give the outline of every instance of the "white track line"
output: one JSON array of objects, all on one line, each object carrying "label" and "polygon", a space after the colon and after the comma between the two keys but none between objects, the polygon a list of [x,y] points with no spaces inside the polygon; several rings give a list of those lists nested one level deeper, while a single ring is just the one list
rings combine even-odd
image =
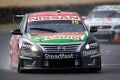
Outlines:
[{"label": "white track line", "polygon": [[120,64],[102,64],[102,66],[120,66]]},{"label": "white track line", "polygon": [[109,53],[112,52],[108,50],[104,52]]}]

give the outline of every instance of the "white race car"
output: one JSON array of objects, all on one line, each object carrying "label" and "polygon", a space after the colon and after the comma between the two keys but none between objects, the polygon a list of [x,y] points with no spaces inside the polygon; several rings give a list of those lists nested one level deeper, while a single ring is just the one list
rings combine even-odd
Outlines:
[{"label": "white race car", "polygon": [[98,6],[93,9],[88,15],[86,19],[84,20],[85,24],[89,27],[96,27],[98,28],[98,32],[95,33],[95,35],[99,40],[110,41],[115,41],[119,42],[120,40],[120,5],[101,5],[103,6]]}]

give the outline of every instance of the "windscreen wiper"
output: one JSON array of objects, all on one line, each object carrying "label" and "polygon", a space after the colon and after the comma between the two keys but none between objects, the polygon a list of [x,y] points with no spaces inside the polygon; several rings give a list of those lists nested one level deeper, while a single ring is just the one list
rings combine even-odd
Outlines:
[{"label": "windscreen wiper", "polygon": [[55,30],[51,29],[39,28],[29,28],[32,30],[38,30],[43,31],[54,32],[58,32]]}]

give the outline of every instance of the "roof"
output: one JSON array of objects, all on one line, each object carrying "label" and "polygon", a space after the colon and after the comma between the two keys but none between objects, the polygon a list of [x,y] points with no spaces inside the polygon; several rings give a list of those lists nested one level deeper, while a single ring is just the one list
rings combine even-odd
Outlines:
[{"label": "roof", "polygon": [[60,11],[60,13],[57,13],[57,11],[44,11],[46,12],[41,12],[29,13],[29,17],[42,16],[77,16],[79,15],[75,12],[70,12],[64,11]]},{"label": "roof", "polygon": [[57,10],[59,11],[51,11],[41,12],[29,13],[28,16],[29,22],[34,21],[47,20],[71,20],[75,19],[80,20],[79,14],[75,13],[77,12],[71,12],[63,11]]},{"label": "roof", "polygon": [[101,5],[103,6],[99,6],[95,7],[94,11],[115,11],[120,10],[120,5]]}]

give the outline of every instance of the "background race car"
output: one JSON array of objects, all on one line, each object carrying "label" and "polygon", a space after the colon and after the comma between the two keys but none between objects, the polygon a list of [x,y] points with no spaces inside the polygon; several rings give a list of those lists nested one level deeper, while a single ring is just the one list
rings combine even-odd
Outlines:
[{"label": "background race car", "polygon": [[86,21],[84,21],[87,26],[89,27],[93,27],[93,26],[98,28],[98,32],[95,33],[95,35],[101,42],[101,40],[104,41],[112,41],[119,42],[120,40],[120,34],[119,36],[120,30],[120,22],[119,24],[120,18],[120,5],[101,5],[103,6],[98,6],[93,9],[89,14],[85,20]]}]

